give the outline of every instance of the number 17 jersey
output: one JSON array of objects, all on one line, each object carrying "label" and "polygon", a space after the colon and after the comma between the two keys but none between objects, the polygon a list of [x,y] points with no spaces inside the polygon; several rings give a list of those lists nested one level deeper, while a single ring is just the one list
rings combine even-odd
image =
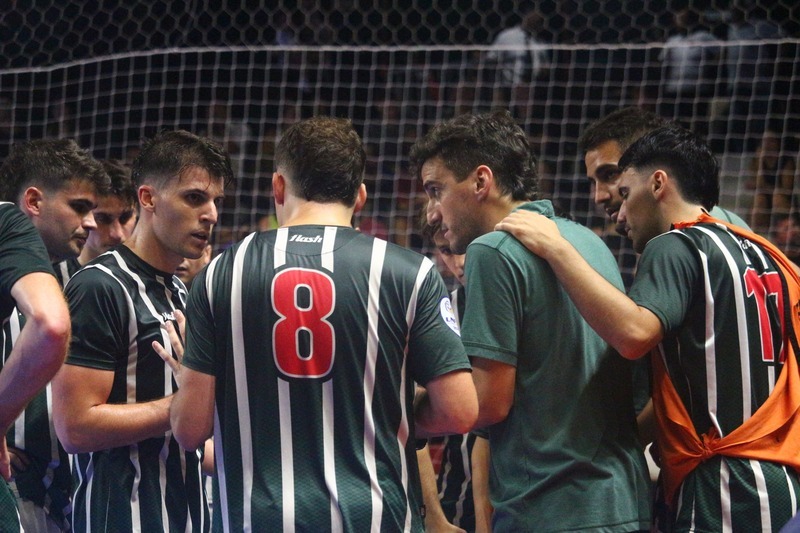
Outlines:
[{"label": "number 17 jersey", "polygon": [[430,259],[348,228],[325,226],[296,226],[251,235],[215,259],[194,282],[188,303],[186,367],[216,376],[215,436],[220,512],[214,512],[215,529],[237,531],[258,526],[266,530],[375,531],[422,531],[423,525],[413,429],[414,381],[423,385],[441,374],[469,368],[445,286]]}]

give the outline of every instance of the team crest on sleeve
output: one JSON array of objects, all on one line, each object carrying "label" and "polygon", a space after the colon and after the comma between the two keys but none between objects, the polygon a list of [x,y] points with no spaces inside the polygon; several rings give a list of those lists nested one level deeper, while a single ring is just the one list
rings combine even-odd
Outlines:
[{"label": "team crest on sleeve", "polygon": [[454,313],[452,307],[451,301],[449,297],[444,297],[440,302],[440,313],[442,317],[445,322],[454,332],[460,336],[460,329]]}]

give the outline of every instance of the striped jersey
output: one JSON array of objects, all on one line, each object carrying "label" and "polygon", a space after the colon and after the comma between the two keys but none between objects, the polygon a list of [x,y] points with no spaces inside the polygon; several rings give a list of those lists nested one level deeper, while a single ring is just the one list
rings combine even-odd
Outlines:
[{"label": "striped jersey", "polygon": [[[661,321],[665,334],[658,351],[698,434],[703,434],[714,428],[721,438],[728,435],[748,419],[769,397],[782,370],[786,354],[783,313],[783,290],[778,269],[766,251],[748,240],[737,236],[720,224],[700,223],[684,229],[670,231],[651,240],[644,249],[630,296],[639,305],[651,310]],[[684,481],[679,491],[675,512],[676,527],[724,531],[731,525],[751,530],[776,530],[797,511],[800,488],[797,471],[776,463],[716,456],[698,466]]]},{"label": "striped jersey", "polygon": [[216,376],[214,441],[220,497],[215,503],[214,529],[227,532],[261,528],[266,531],[423,531],[422,502],[414,442],[413,411],[414,381],[423,384],[445,373],[469,368],[444,284],[430,259],[349,228],[311,225],[289,227],[251,235],[213,260],[194,282],[188,304],[186,367]]},{"label": "striped jersey", "polygon": [[[20,497],[46,509],[50,518],[64,529],[68,526],[70,520],[72,483],[69,457],[56,436],[52,416],[52,385],[48,383],[44,389],[30,402],[8,431],[6,437],[8,447],[22,450],[30,461],[26,470],[15,474],[15,484]],[[0,351],[4,365],[25,321],[24,316],[15,311],[3,325],[3,343]],[[69,279],[80,267],[77,258],[72,258],[53,265],[59,284],[63,287]]]},{"label": "striped jersey", "polygon": [[[36,272],[53,272],[43,243],[38,232],[27,217],[13,204],[0,201],[0,320],[2,324],[2,336],[0,348],[3,363],[10,354],[13,342],[22,326],[10,290],[18,280],[28,274]],[[0,530],[10,532],[19,531],[20,527],[14,497],[5,481],[0,481]]]},{"label": "striped jersey", "polygon": [[[474,444],[477,437],[471,433],[461,435],[449,435],[441,438],[442,454],[441,462],[437,478],[437,485],[441,507],[445,516],[449,522],[469,532],[475,530],[475,515],[472,488],[472,474],[471,457]],[[463,314],[465,303],[464,285],[451,292],[451,303],[458,321]]]},{"label": "striped jersey", "polygon": [[[166,321],[174,320],[174,311],[185,309],[186,290],[182,283],[170,273],[156,270],[123,245],[93,261],[73,276],[65,289],[72,319],[72,341],[66,363],[114,372],[113,384],[107,403],[139,403],[155,400],[174,393],[176,389],[171,370],[151,347],[152,341],[159,341],[167,350],[171,350],[170,340],[162,326]],[[73,528],[78,531],[207,531],[210,526],[204,489],[202,484],[199,452],[182,450],[169,431],[164,436],[144,440],[128,446],[74,455]]]}]

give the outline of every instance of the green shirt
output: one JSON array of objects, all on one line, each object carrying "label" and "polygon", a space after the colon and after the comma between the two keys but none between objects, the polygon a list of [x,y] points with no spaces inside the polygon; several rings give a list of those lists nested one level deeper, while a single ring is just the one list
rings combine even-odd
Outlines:
[{"label": "green shirt", "polygon": [[[506,419],[488,428],[491,453],[490,494],[494,509],[493,524],[495,531],[555,531],[590,529],[596,531],[627,531],[649,528],[649,482],[643,454],[637,439],[632,402],[629,363],[612,350],[585,322],[545,261],[533,255],[520,243],[506,232],[493,232],[476,239],[467,249],[466,274],[466,307],[462,325],[463,342],[468,355],[497,361],[516,367],[514,403]],[[552,217],[561,232],[594,268],[620,289],[623,285],[613,256],[603,242],[589,229],[554,215],[550,201],[536,201],[520,207]]]}]

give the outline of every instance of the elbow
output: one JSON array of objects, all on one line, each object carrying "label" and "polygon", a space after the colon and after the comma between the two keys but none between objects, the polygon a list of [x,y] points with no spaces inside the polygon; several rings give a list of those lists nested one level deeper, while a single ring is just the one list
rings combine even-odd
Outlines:
[{"label": "elbow", "polygon": [[207,440],[211,435],[211,427],[192,421],[187,420],[180,416],[173,405],[170,415],[170,420],[172,432],[175,439],[184,450],[196,450],[204,447]]},{"label": "elbow", "polygon": [[452,434],[464,434],[469,432],[475,425],[478,420],[479,411],[477,402],[477,398],[474,403],[461,409],[459,413],[452,417],[452,425],[451,430]]},{"label": "elbow", "polygon": [[510,405],[488,405],[481,405],[477,419],[472,429],[477,429],[493,425],[503,421],[507,418],[510,411]]},{"label": "elbow", "polygon": [[71,324],[68,311],[65,304],[56,307],[60,309],[50,309],[36,313],[30,317],[26,317],[26,328],[29,323],[35,331],[41,347],[40,351],[42,364],[55,373],[63,363],[66,357],[71,334]]},{"label": "elbow", "polygon": [[91,438],[89,435],[81,431],[77,424],[71,424],[59,419],[60,418],[54,415],[54,423],[57,436],[65,451],[69,454],[73,454],[88,453],[96,451],[96,440]]}]

